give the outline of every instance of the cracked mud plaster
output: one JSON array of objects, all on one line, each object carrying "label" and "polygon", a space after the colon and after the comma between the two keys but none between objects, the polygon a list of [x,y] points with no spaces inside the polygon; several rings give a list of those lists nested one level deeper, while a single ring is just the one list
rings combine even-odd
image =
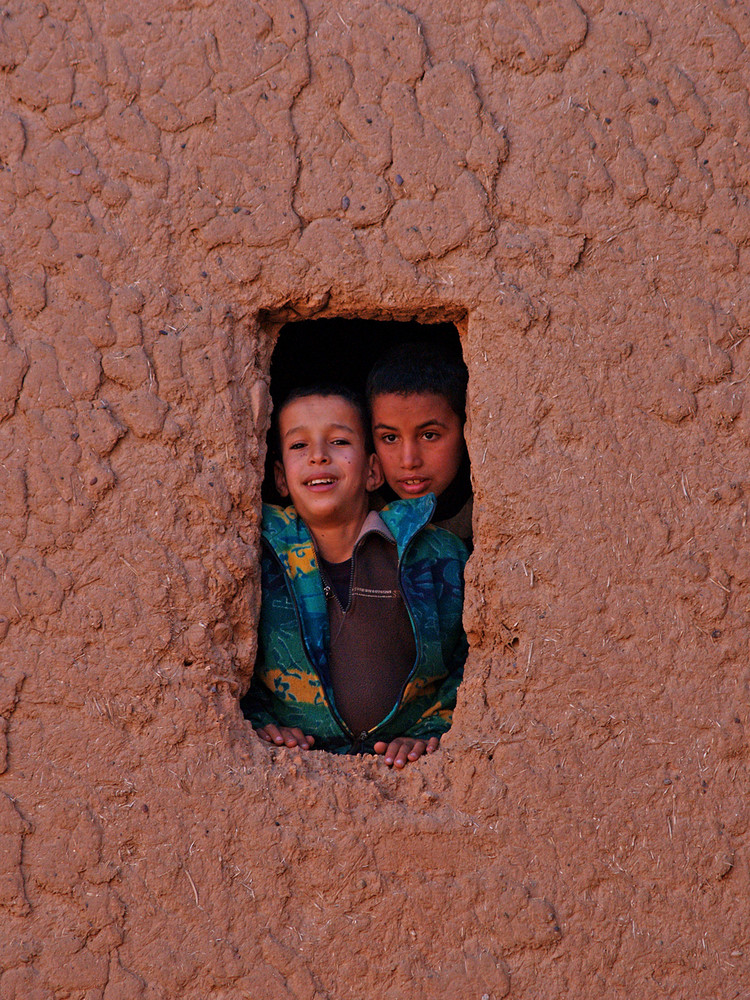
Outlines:
[{"label": "cracked mud plaster", "polygon": [[[172,0],[166,3],[8,0],[0,18],[0,787],[0,995],[10,1000],[265,997],[334,1000],[374,993],[388,1000],[477,997],[744,995],[750,991],[748,884],[748,445],[750,18],[743,3],[494,0],[325,3],[321,0]],[[457,321],[470,374],[469,435],[476,499],[476,549],[467,571],[466,624],[472,647],[453,729],[436,755],[394,775],[373,758],[343,760],[260,747],[236,706],[252,670],[258,602],[257,538],[271,349],[281,321],[319,315]]]}]

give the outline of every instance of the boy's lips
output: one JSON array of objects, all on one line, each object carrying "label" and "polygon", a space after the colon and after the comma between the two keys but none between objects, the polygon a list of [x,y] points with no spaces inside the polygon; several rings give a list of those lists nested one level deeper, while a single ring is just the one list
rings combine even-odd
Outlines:
[{"label": "boy's lips", "polygon": [[425,477],[409,477],[398,480],[399,486],[404,492],[418,494],[424,491],[430,485],[430,480]]},{"label": "boy's lips", "polygon": [[304,482],[304,486],[317,492],[320,491],[324,491],[330,488],[336,484],[337,480],[335,477],[327,476],[326,477],[319,476],[310,479]]}]

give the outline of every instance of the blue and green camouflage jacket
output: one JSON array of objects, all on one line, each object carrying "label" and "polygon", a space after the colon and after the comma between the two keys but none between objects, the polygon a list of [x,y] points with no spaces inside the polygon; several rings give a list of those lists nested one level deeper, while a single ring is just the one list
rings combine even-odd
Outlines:
[{"label": "blue and green camouflage jacket", "polygon": [[468,553],[462,542],[453,535],[428,523],[436,504],[433,494],[414,500],[396,500],[379,513],[396,540],[400,585],[415,635],[417,657],[396,705],[364,739],[350,731],[337,711],[328,675],[329,622],[325,596],[312,537],[293,507],[263,506],[262,601],[259,629],[259,652],[251,687],[242,703],[243,710],[256,728],[269,723],[299,728],[315,738],[315,748],[342,753],[371,751],[374,742],[404,736],[423,738],[442,735],[450,726],[468,647],[462,624],[463,572]]}]

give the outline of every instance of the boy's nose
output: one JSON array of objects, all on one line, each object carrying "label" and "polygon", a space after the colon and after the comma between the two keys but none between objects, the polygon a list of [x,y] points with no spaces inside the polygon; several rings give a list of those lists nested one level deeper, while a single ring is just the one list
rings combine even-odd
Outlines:
[{"label": "boy's nose", "polygon": [[403,467],[411,469],[421,465],[421,455],[419,449],[416,445],[407,442],[404,444],[402,452],[402,463]]}]

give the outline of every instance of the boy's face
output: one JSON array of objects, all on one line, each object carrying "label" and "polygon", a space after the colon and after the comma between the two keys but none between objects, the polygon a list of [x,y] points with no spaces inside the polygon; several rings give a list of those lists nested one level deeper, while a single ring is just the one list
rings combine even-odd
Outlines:
[{"label": "boy's face", "polygon": [[388,484],[400,498],[419,497],[431,492],[439,497],[453,481],[461,464],[464,452],[464,440],[461,420],[444,396],[432,393],[388,394],[374,396],[371,403],[373,432],[376,450]]},{"label": "boy's face", "polygon": [[359,412],[348,400],[337,396],[310,396],[295,400],[284,407],[279,420],[279,431],[282,459],[275,463],[275,483],[282,496],[290,497],[300,517],[311,527],[350,523],[365,518],[368,509],[367,492],[381,486],[383,479],[377,457],[366,453],[364,433]]}]

